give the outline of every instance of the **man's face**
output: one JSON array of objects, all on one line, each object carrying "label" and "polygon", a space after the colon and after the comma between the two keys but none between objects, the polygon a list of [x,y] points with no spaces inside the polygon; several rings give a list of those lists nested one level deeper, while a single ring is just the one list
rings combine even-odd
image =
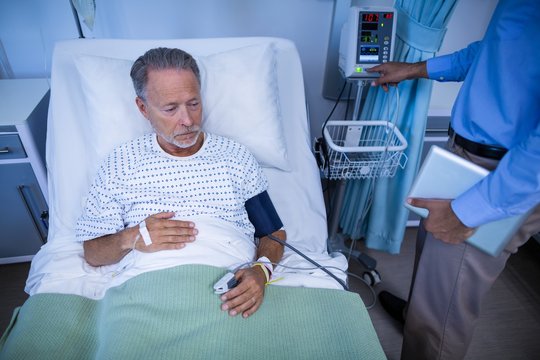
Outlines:
[{"label": "man's face", "polygon": [[158,136],[158,143],[167,153],[178,156],[187,156],[192,155],[198,151],[202,145],[203,139],[201,132],[202,108],[199,84],[193,72],[186,70],[164,69],[166,70],[149,70],[145,101],[137,97],[136,102],[140,111],[150,122]]}]

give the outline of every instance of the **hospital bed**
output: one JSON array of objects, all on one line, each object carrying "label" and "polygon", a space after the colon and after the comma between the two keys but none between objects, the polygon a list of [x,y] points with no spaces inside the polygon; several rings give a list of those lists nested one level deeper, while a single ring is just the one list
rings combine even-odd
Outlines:
[{"label": "hospital bed", "polygon": [[344,255],[327,253],[326,216],[318,170],[311,151],[301,63],[295,45],[284,38],[238,38],[166,40],[98,40],[82,39],[59,42],[54,49],[51,74],[51,88],[47,140],[50,222],[48,241],[33,259],[26,287],[30,297],[15,313],[0,342],[0,358],[201,358],[224,359],[303,358],[376,359],[385,357],[365,307],[358,294],[345,291],[338,282],[287,247],[281,265],[275,267],[274,279],[281,279],[267,287],[263,304],[251,318],[231,317],[220,309],[220,301],[211,286],[228,271],[253,258],[253,249],[229,251],[219,239],[229,237],[228,231],[215,224],[197,223],[199,233],[196,242],[206,246],[205,251],[190,248],[146,254],[133,251],[118,264],[97,268],[89,266],[83,259],[81,244],[75,241],[75,223],[82,210],[88,189],[101,161],[115,146],[152,130],[136,108],[129,73],[131,62],[150,48],[161,46],[182,48],[195,56],[201,68],[204,115],[203,126],[207,131],[230,137],[246,145],[260,162],[269,181],[269,193],[284,224],[289,243],[345,281],[347,264]]}]

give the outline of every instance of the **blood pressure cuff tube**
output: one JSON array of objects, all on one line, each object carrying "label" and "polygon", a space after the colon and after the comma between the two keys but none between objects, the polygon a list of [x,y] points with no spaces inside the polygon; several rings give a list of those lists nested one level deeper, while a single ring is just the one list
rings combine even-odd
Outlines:
[{"label": "blood pressure cuff tube", "polygon": [[245,203],[245,205],[250,222],[252,223],[255,229],[255,236],[259,238],[269,235],[276,231],[281,229],[283,225],[272,203],[267,191],[265,191],[249,199]]}]

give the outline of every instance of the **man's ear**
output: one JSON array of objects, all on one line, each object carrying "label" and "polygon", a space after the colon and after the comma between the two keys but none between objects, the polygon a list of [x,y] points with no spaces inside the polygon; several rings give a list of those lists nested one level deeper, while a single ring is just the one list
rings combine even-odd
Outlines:
[{"label": "man's ear", "polygon": [[135,100],[137,107],[144,117],[148,119],[147,112],[147,108],[145,103],[141,98],[137,96]]}]

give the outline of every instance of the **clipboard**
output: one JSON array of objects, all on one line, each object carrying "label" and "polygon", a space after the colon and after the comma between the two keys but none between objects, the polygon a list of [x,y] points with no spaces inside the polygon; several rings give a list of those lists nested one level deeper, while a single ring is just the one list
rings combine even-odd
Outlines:
[{"label": "clipboard", "polygon": [[[489,174],[489,171],[440,147],[433,145],[430,149],[414,181],[410,191],[408,197],[419,198],[450,199],[456,198]],[[469,244],[490,255],[495,257],[499,255],[526,219],[530,213],[525,213],[481,225],[471,237],[466,240]],[[405,202],[407,208],[425,218],[429,213],[427,209],[415,207]]]}]

